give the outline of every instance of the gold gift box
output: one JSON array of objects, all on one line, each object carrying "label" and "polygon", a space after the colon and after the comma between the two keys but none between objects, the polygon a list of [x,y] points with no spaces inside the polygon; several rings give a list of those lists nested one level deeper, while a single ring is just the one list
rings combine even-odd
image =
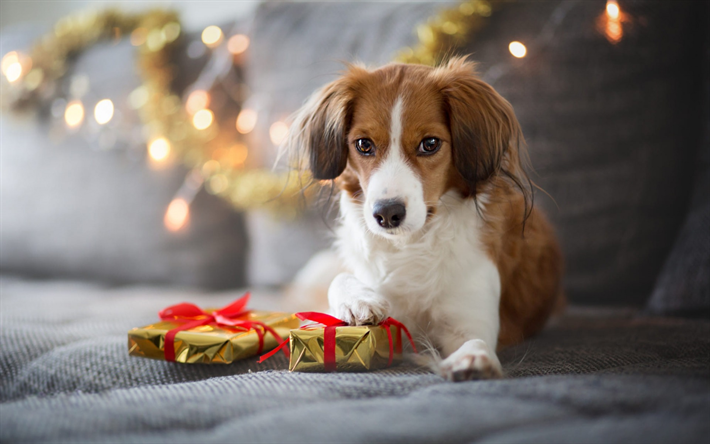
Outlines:
[{"label": "gold gift box", "polygon": [[[391,328],[393,347],[392,365],[400,364],[402,357],[401,353],[396,352],[397,331],[395,326],[386,327],[382,326],[342,326],[336,327],[335,346],[335,353],[336,371],[352,372],[374,370],[388,367],[390,352],[390,345],[386,328]],[[310,328],[304,327],[290,332],[290,371],[313,372],[322,372],[326,371],[324,363],[324,327],[318,327]]]},{"label": "gold gift box", "polygon": [[[237,327],[221,326],[213,323],[178,332],[174,342],[176,362],[185,363],[228,364],[236,360],[254,356],[259,352],[259,339],[256,331]],[[129,355],[164,360],[164,343],[167,332],[182,325],[182,322],[162,321],[147,326],[133,329],[128,332]],[[263,311],[250,311],[248,315],[240,319],[263,322],[275,330],[282,339],[289,337],[290,330],[299,327],[299,321],[293,314]],[[264,332],[262,353],[279,345],[273,335]]]}]

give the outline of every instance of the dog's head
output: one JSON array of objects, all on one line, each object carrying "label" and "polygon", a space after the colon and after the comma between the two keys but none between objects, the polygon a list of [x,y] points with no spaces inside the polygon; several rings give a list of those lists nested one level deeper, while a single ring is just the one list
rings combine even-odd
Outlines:
[{"label": "dog's head", "polygon": [[449,190],[455,189],[464,197],[474,199],[487,183],[513,183],[526,193],[524,170],[520,166],[519,146],[522,141],[521,131],[511,105],[491,87],[475,76],[473,63],[458,57],[437,68],[416,65],[392,64],[373,71],[351,65],[343,76],[315,93],[296,115],[288,145],[304,153],[313,178],[321,180],[335,179],[341,188],[362,204],[363,217],[370,232],[389,239],[417,232],[437,210],[440,198]]}]

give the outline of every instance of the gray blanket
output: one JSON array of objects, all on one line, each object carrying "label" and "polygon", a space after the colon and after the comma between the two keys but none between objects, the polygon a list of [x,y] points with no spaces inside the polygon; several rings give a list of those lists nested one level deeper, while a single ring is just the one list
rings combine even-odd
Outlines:
[{"label": "gray blanket", "polygon": [[[504,380],[451,384],[422,368],[406,365],[383,371],[358,374],[307,374],[286,372],[286,359],[279,355],[261,365],[250,359],[227,366],[183,365],[127,356],[126,330],[152,322],[160,308],[184,300],[204,306],[219,306],[239,296],[240,292],[210,293],[151,287],[108,288],[73,282],[34,282],[5,278],[0,281],[0,401],[0,441],[7,442],[526,442],[704,442],[710,432],[710,322],[641,317],[628,310],[574,309],[536,338],[501,353],[507,375]],[[278,301],[271,295],[256,291],[253,306],[273,309]]]}]

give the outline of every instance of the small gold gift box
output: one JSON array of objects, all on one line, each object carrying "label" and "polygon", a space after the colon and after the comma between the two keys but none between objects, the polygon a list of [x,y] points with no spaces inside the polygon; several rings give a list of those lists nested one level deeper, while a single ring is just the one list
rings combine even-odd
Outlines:
[{"label": "small gold gift box", "polygon": [[[385,368],[400,363],[402,359],[402,331],[406,333],[414,350],[416,349],[409,333],[404,325],[390,317],[378,325],[360,326],[349,326],[343,321],[323,313],[305,312],[295,314],[299,319],[317,322],[291,331],[289,342],[290,357],[289,370],[307,372],[358,371],[367,371]],[[262,357],[262,361],[278,351],[277,349]]]},{"label": "small gold gift box", "polygon": [[147,326],[133,329],[128,332],[128,347],[130,355],[185,363],[228,364],[236,360],[254,356],[277,347],[289,336],[290,330],[298,327],[299,321],[293,314],[276,312],[245,310],[248,294],[228,306],[218,310],[203,310],[192,304],[180,304],[166,308],[160,312],[161,321]]}]

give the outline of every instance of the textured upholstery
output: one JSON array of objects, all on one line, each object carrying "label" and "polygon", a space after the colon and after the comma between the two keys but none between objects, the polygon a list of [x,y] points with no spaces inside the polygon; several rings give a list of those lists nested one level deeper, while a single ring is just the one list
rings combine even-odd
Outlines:
[{"label": "textured upholstery", "polygon": [[[703,71],[703,134],[696,164],[696,176],[691,204],[685,221],[671,252],[664,265],[648,304],[649,311],[658,314],[672,314],[688,316],[701,316],[710,317],[710,192],[710,118],[710,28],[707,28],[705,40]],[[707,21],[710,21],[710,6],[706,12]]]},{"label": "textured upholstery", "polygon": [[[618,43],[611,44],[597,26],[604,13],[604,2],[545,1],[505,3],[467,49],[479,63],[480,74],[511,102],[521,123],[536,173],[532,177],[552,198],[538,192],[536,203],[546,210],[558,232],[567,261],[565,288],[572,301],[594,304],[642,304],[647,300],[685,217],[692,189],[695,163],[701,135],[702,75],[701,65],[707,17],[705,2],[672,2],[626,1],[619,4],[629,20],[623,23],[624,35]],[[520,61],[506,51],[507,41],[518,40],[527,43],[530,54]]]},{"label": "textured upholstery", "polygon": [[[204,306],[219,306],[239,296],[241,292],[209,293],[150,287],[109,288],[73,282],[36,282],[4,278],[0,282],[2,310],[0,316],[0,442],[13,442],[449,442],[700,442],[710,431],[707,420],[710,410],[710,322],[639,317],[629,310],[575,309],[537,338],[500,353],[507,379],[451,384],[422,368],[406,365],[387,370],[360,374],[315,374],[286,372],[286,359],[280,354],[260,365],[253,358],[230,365],[184,365],[128,356],[126,330],[155,320],[157,310],[183,299]],[[252,299],[254,307],[274,308],[275,299],[268,293],[255,292]]]}]

